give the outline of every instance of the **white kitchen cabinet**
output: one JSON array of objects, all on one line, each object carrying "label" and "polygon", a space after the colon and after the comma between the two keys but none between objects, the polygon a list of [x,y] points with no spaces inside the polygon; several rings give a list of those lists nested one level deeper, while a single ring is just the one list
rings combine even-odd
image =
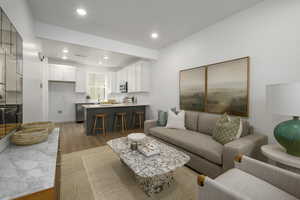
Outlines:
[{"label": "white kitchen cabinet", "polygon": [[130,77],[128,81],[128,84],[130,88],[129,92],[149,92],[150,90],[150,71],[151,63],[146,61],[140,61],[130,66],[129,74],[128,77]]},{"label": "white kitchen cabinet", "polygon": [[107,75],[107,85],[108,93],[112,94],[113,93],[119,93],[119,85],[117,79],[117,72],[109,72]]},{"label": "white kitchen cabinet", "polygon": [[150,90],[150,72],[151,62],[145,61],[140,61],[135,63],[134,63],[116,72],[110,72],[108,76],[109,82],[110,93],[120,93],[119,86],[120,84],[124,84],[127,80],[128,84],[128,91],[129,93],[142,92],[149,92]]},{"label": "white kitchen cabinet", "polygon": [[136,82],[135,84],[136,80],[135,67],[135,65],[131,65],[127,67],[127,69],[128,75],[127,73],[128,81],[128,92],[132,92],[136,91]]},{"label": "white kitchen cabinet", "polygon": [[50,64],[49,67],[49,80],[52,81],[60,81],[71,82],[75,82],[76,80],[76,68],[71,66],[62,65],[58,65]]},{"label": "white kitchen cabinet", "polygon": [[78,68],[76,70],[76,81],[75,92],[80,93],[86,93],[87,89],[86,71],[84,69]]}]

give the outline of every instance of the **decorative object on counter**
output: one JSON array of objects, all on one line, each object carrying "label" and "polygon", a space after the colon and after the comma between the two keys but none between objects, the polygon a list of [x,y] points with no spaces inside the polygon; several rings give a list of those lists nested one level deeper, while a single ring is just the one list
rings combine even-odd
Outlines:
[{"label": "decorative object on counter", "polygon": [[25,130],[28,129],[47,129],[49,134],[52,133],[53,129],[56,128],[55,124],[53,122],[49,121],[45,122],[38,122],[26,123],[22,124],[21,129]]},{"label": "decorative object on counter", "polygon": [[225,144],[234,140],[240,138],[242,131],[242,122],[240,118],[236,118],[232,119],[225,113],[225,114],[220,117],[220,118],[216,123],[215,127],[213,131],[212,138],[216,141],[224,145]]},{"label": "decorative object on counter", "polygon": [[88,99],[90,99],[92,98],[88,95],[87,94],[86,99],[90,100]]},{"label": "decorative object on counter", "polygon": [[117,101],[114,99],[108,99],[107,102],[109,104],[117,104]]},{"label": "decorative object on counter", "polygon": [[48,138],[48,129],[40,128],[35,128],[31,129],[25,129],[17,132],[12,135],[10,139],[13,144],[18,145],[24,146],[29,145],[40,143],[46,141]]},{"label": "decorative object on counter", "polygon": [[186,129],[185,126],[185,111],[183,110],[181,111],[177,114],[175,113],[171,110],[169,110],[168,114],[168,118],[166,128],[170,128],[179,129],[185,130]]},{"label": "decorative object on counter", "polygon": [[267,103],[268,111],[269,111],[275,114],[290,116],[294,116],[292,120],[282,122],[275,127],[274,131],[274,135],[277,141],[286,149],[288,154],[300,157],[300,122],[299,118],[300,114],[300,108],[299,104],[300,100],[300,81],[295,83],[277,84],[272,85],[268,85],[266,89]]}]

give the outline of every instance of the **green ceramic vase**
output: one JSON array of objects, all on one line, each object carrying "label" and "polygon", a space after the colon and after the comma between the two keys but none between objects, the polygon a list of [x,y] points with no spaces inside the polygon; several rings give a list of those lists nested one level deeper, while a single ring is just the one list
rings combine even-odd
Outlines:
[{"label": "green ceramic vase", "polygon": [[277,125],[274,130],[274,135],[276,139],[282,146],[286,148],[288,154],[295,156],[300,157],[300,122],[299,117],[295,117],[291,120],[285,121]]}]

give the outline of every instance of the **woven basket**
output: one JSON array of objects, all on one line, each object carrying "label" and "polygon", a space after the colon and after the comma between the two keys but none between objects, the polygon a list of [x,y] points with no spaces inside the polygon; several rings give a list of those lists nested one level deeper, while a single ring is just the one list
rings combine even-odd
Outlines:
[{"label": "woven basket", "polygon": [[47,140],[48,138],[48,129],[39,128],[41,129],[39,129],[35,128],[33,129],[25,129],[17,132],[12,135],[10,139],[13,144],[18,145],[22,145],[22,146],[35,144],[40,143]]},{"label": "woven basket", "polygon": [[41,129],[39,128],[47,129],[49,134],[52,133],[53,129],[55,128],[55,124],[53,122],[47,121],[49,122],[38,122],[28,123],[22,124],[21,128],[22,130],[27,129],[36,129],[34,128]]}]

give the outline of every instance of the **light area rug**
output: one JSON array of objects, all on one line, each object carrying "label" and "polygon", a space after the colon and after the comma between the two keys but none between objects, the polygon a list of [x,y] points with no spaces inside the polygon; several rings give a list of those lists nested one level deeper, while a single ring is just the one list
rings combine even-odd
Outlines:
[{"label": "light area rug", "polygon": [[146,195],[136,182],[133,173],[125,165],[121,163],[118,156],[107,146],[103,146],[78,152],[63,155],[62,159],[61,194],[61,199],[64,200],[196,200],[197,188],[197,173],[186,167],[178,168],[175,172],[174,181],[170,187],[163,191],[150,197]]}]

